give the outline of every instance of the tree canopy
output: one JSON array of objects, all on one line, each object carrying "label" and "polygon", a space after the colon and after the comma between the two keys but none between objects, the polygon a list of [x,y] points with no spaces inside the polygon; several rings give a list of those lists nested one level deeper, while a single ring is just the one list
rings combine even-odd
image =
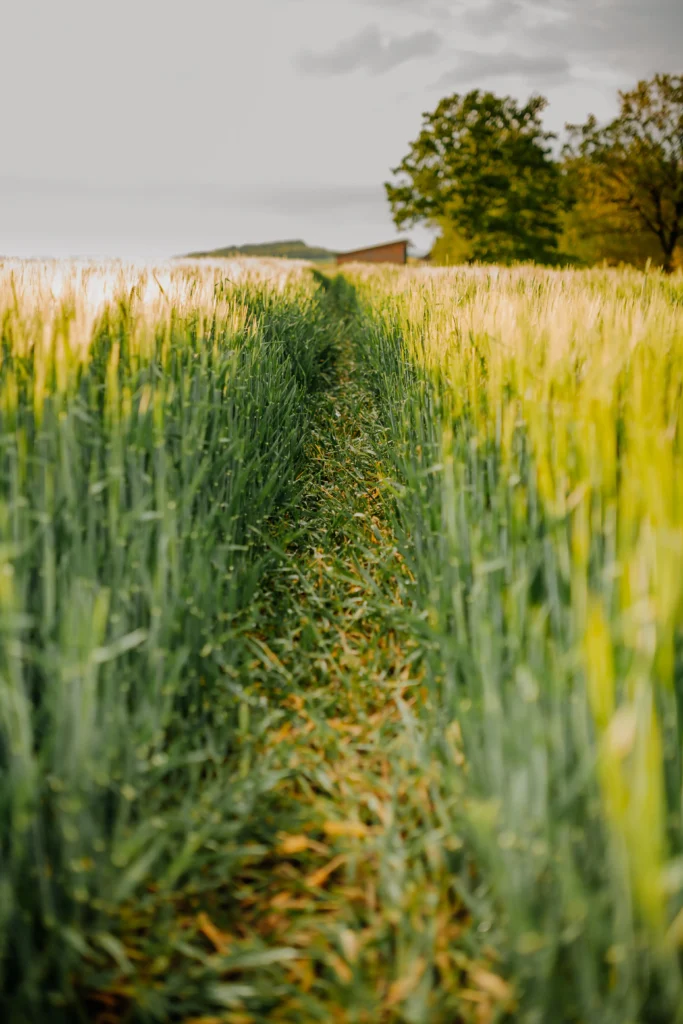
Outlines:
[{"label": "tree canopy", "polygon": [[449,225],[459,236],[470,260],[505,263],[532,260],[543,263],[556,263],[563,198],[561,175],[557,162],[552,160],[549,143],[555,136],[543,130],[541,115],[547,101],[541,96],[534,96],[522,107],[513,99],[475,90],[463,96],[455,94],[442,100],[433,112],[424,114],[422,130],[402,163],[392,171],[398,180],[384,184],[397,228],[420,222]]},{"label": "tree canopy", "polygon": [[661,264],[666,271],[672,271],[677,247],[683,236],[683,76],[658,75],[649,81],[641,81],[633,90],[619,93],[620,109],[618,117],[602,126],[593,115],[582,125],[567,125],[571,138],[564,151],[566,173],[574,196],[581,205],[599,211],[600,216],[623,240],[649,238],[659,251]]}]

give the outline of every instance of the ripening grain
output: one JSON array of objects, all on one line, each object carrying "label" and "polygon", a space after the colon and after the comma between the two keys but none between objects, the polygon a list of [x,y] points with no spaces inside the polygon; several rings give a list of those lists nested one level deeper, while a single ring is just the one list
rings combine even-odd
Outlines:
[{"label": "ripening grain", "polygon": [[296,1019],[388,1014],[387,1020],[494,1022],[498,1010],[528,1024],[670,1024],[683,1005],[683,283],[680,277],[610,271],[352,269],[332,285],[295,264],[272,261],[219,261],[143,267],[122,264],[0,263],[0,991],[17,1019],[65,1019],[93,996],[133,1020]]},{"label": "ripening grain", "polygon": [[19,1013],[53,998],[57,1007],[70,1002],[74,963],[84,956],[96,968],[104,951],[120,963],[119,913],[128,900],[158,892],[161,905],[188,874],[207,876],[218,862],[223,882],[254,800],[272,785],[267,764],[250,764],[251,733],[259,724],[237,679],[246,654],[242,620],[271,556],[261,540],[265,522],[289,497],[301,462],[306,424],[306,395],[319,370],[318,314],[312,281],[295,265],[233,262],[148,267],[55,263],[4,263],[0,268],[0,959],[0,986]]},{"label": "ripening grain", "polygon": [[[433,671],[442,715],[460,722],[468,768],[465,813],[523,976],[534,991],[569,985],[565,995],[588,1020],[602,1007],[607,1019],[632,1020],[649,999],[666,1001],[681,990],[675,951],[683,943],[682,817],[683,653],[683,286],[681,279],[625,272],[555,272],[527,269],[376,273],[357,270],[354,279],[372,325],[367,350],[377,388],[396,442],[404,489],[397,500],[408,549],[439,648]],[[434,723],[436,748],[444,741],[442,718]]]}]

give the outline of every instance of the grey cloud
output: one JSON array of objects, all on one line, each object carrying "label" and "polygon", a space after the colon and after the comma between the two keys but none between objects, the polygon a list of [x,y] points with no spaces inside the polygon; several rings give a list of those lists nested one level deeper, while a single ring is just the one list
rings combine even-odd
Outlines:
[{"label": "grey cloud", "polygon": [[357,0],[366,5],[413,14],[430,16],[435,15],[442,15],[447,13],[448,8],[444,3],[433,0]]},{"label": "grey cloud", "polygon": [[[571,42],[576,48],[590,54],[596,54],[610,64],[630,70],[636,64],[635,75],[640,73],[638,65],[642,64],[646,74],[650,70],[679,71],[681,67],[681,53],[683,49],[683,4],[678,0],[658,0],[648,3],[643,0],[612,0],[611,4],[594,7],[586,0],[580,5],[585,13],[585,28],[582,32],[575,17],[569,17],[564,26],[570,34]],[[546,26],[540,42],[555,27],[552,39],[560,44],[562,40],[562,26]]]},{"label": "grey cloud", "polygon": [[628,67],[633,61],[638,66],[654,62],[663,69],[675,71],[681,65],[680,54],[683,43],[683,3],[679,0],[356,0],[392,12],[431,17],[435,23],[445,17],[463,33],[488,40],[504,33],[509,44],[512,37],[531,48],[547,46],[565,47],[573,53],[594,56],[605,66]]},{"label": "grey cloud", "polygon": [[547,9],[562,9],[565,5],[565,0],[526,0],[497,0],[480,1],[469,5],[464,13],[464,20],[467,25],[476,29],[499,30],[509,25],[514,20],[527,18],[532,13],[534,8],[543,7]]},{"label": "grey cloud", "polygon": [[305,51],[298,56],[296,63],[300,70],[308,74],[322,76],[344,75],[359,69],[365,69],[375,74],[385,73],[413,59],[434,55],[441,47],[441,36],[433,30],[420,31],[404,36],[390,36],[384,39],[377,25],[370,25],[352,37],[342,41],[328,52]]},{"label": "grey cloud", "polygon": [[676,71],[681,64],[680,55],[683,38],[683,4],[678,0],[606,0],[598,4],[594,0],[491,0],[471,6],[462,22],[475,32],[496,30],[505,32],[507,40],[515,38],[546,53],[569,54],[578,59],[584,58],[605,68],[631,72],[631,77],[651,73],[655,70]]},{"label": "grey cloud", "polygon": [[358,3],[362,3],[364,7],[371,6],[381,10],[388,16],[392,15],[404,16],[425,21],[433,26],[446,31],[467,8],[467,0],[410,0],[357,0]]},{"label": "grey cloud", "polygon": [[475,85],[483,80],[515,76],[520,76],[536,80],[559,79],[568,77],[571,72],[570,63],[566,56],[541,55],[531,56],[503,51],[495,54],[466,52],[456,56],[456,66],[442,75],[434,85],[440,86]]},{"label": "grey cloud", "polygon": [[365,9],[371,7],[381,12],[382,17],[392,19],[392,24],[398,24],[401,19],[419,20],[430,25],[435,29],[446,31],[453,26],[461,15],[467,12],[470,0],[353,0],[356,6],[361,6]]}]

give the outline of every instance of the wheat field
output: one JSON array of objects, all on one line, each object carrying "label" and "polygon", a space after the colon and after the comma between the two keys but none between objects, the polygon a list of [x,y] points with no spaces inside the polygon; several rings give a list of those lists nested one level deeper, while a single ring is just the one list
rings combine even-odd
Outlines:
[{"label": "wheat field", "polygon": [[331,281],[299,262],[242,259],[143,265],[5,261],[0,267],[0,996],[10,1020],[261,1021],[501,1021],[665,1024],[682,1019],[683,859],[683,277],[623,270],[349,268]]}]

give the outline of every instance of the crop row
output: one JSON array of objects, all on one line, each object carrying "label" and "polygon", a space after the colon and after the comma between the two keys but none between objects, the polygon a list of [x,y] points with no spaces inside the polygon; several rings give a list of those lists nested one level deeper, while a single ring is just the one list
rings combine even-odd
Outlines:
[{"label": "crop row", "polygon": [[14,1013],[29,1015],[42,1005],[50,1020],[68,1002],[74,964],[82,957],[124,957],[112,924],[126,901],[170,893],[182,878],[209,879],[215,869],[224,885],[259,797],[274,781],[266,766],[250,763],[244,736],[259,731],[239,673],[245,656],[244,619],[271,556],[263,538],[265,524],[289,501],[306,439],[308,392],[316,385],[329,353],[315,288],[308,274],[259,266],[247,273],[242,266],[153,268],[26,263],[5,266],[0,273],[0,988]]},{"label": "crop row", "polygon": [[680,280],[632,273],[478,269],[455,271],[361,271],[350,276],[361,304],[362,349],[395,449],[395,480],[388,485],[406,557],[414,574],[431,649],[432,710],[423,723],[444,793],[461,795],[452,825],[476,852],[482,892],[489,901],[498,944],[520,985],[530,1020],[672,1021],[681,1004],[680,948],[683,941],[683,294]]}]

